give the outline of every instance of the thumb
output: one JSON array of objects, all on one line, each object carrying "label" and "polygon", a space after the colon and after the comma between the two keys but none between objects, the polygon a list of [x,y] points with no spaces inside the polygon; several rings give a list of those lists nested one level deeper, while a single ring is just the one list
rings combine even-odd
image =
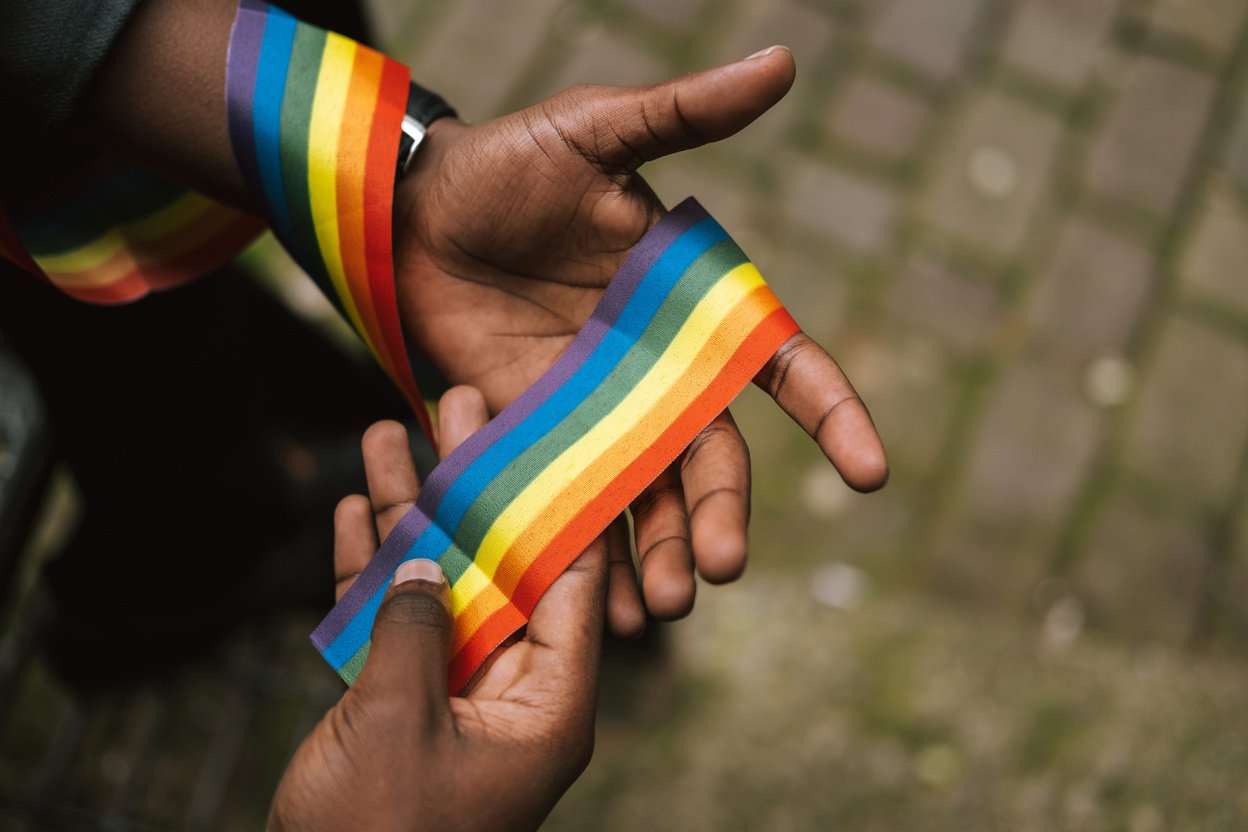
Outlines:
[{"label": "thumb", "polygon": [[743,129],[778,102],[792,86],[795,75],[794,57],[787,47],[775,46],[734,63],[687,75],[654,86],[627,88],[590,88],[581,94],[596,96],[583,113],[582,129],[573,132],[570,137],[582,153],[604,167],[633,169],[659,157],[727,138]]},{"label": "thumb", "polygon": [[448,682],[447,671],[452,635],[452,618],[449,605],[449,588],[439,565],[433,560],[417,558],[405,562],[397,568],[393,582],[376,614],[369,654],[356,688],[373,696],[403,701],[414,717],[436,721],[448,711]]}]

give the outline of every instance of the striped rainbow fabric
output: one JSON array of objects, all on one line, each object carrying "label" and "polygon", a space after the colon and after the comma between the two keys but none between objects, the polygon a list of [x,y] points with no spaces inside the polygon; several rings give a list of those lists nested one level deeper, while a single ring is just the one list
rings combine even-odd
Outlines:
[{"label": "striped rainbow fabric", "polygon": [[12,224],[0,210],[0,255],[79,299],[96,303],[124,303],[204,274],[229,260],[265,229],[261,220],[227,207],[138,168],[100,160],[93,170],[74,180],[74,194],[66,195],[46,210],[26,208]]},{"label": "striped rainbow fabric", "polygon": [[[409,74],[407,67],[344,37],[301,22],[282,11],[255,0],[241,0],[232,33],[227,64],[227,99],[230,138],[238,163],[277,236],[350,321],[389,376],[406,395],[427,435],[432,436],[427,411],[413,376],[401,330],[394,285],[391,212],[400,126],[407,102]],[[228,261],[264,230],[264,222],[147,172],[100,157],[81,175],[73,176],[72,192],[37,197],[48,204],[0,214],[0,255],[83,301],[120,304],[198,276]]]},{"label": "striped rainbow fabric", "polygon": [[300,21],[281,10],[257,0],[242,0],[234,23],[227,62],[227,102],[231,142],[242,173],[269,218],[272,229],[293,257],[325,290],[363,338],[381,366],[409,399],[427,434],[432,436],[427,413],[411,372],[398,314],[392,255],[392,203],[401,124],[408,98],[409,68],[350,39]]},{"label": "striped rainbow fabric", "polygon": [[723,410],[782,344],[799,329],[737,245],[692,198],[655,225],[631,252],[590,318],[565,353],[533,386],[432,471],[415,505],[383,543],[374,559],[312,635],[313,643],[348,684],[356,679],[367,657],[373,620],[398,564],[416,557],[436,558],[450,582],[455,628],[450,674],[451,692],[459,691],[490,652],[525,623],[542,594],[579,553]]}]

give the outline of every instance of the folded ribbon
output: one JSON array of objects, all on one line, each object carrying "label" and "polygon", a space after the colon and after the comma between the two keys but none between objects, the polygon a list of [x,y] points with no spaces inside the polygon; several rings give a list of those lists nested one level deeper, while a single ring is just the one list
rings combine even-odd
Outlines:
[{"label": "folded ribbon", "polygon": [[307,24],[260,0],[241,0],[229,44],[226,85],[229,135],[236,160],[257,204],[262,206],[276,236],[356,329],[379,363],[410,402],[424,430],[431,436],[431,427],[408,358],[398,312],[392,250],[392,204],[400,127],[408,98],[409,68],[344,36]]},{"label": "folded ribbon", "polygon": [[0,208],[0,255],[72,296],[91,303],[124,303],[189,280],[228,261],[264,230],[262,221],[173,184],[152,173],[84,151],[91,159],[65,181],[17,199],[12,216]]},{"label": "folded ribbon", "polygon": [[542,594],[591,541],[722,411],[798,327],[739,248],[695,200],[688,199],[657,224],[635,246],[574,342],[543,376],[491,422],[469,438],[431,473],[416,503],[385,540],[373,560],[312,635],[312,641],[343,679],[352,684],[366,661],[374,618],[398,564],[416,557],[436,558],[450,582],[455,628],[449,677],[451,692],[458,692],[493,649],[525,623]]}]

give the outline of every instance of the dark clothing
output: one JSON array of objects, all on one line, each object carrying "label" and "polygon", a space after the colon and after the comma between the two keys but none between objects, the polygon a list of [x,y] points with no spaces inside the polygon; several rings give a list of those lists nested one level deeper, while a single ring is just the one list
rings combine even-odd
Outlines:
[{"label": "dark clothing", "polygon": [[[0,155],[0,201],[15,188],[28,188],[60,170],[65,159],[85,151],[72,145],[78,137],[72,130],[72,118],[127,20],[142,0],[0,0]],[[367,44],[367,25],[359,3],[348,0],[294,0],[277,4],[304,20]]]},{"label": "dark clothing", "polygon": [[0,0],[0,92],[6,113],[6,126],[0,134],[0,149],[6,170],[13,169],[13,161],[44,148],[46,139],[60,134],[83,97],[138,0]]},{"label": "dark clothing", "polygon": [[[45,573],[55,612],[48,639],[53,662],[70,680],[86,685],[159,665],[220,634],[247,616],[282,602],[332,603],[332,507],[342,495],[364,489],[358,437],[372,420],[410,416],[408,407],[374,363],[349,359],[235,269],[118,308],[83,304],[0,259],[0,337],[32,371],[42,391],[58,458],[69,465],[83,498],[83,517],[69,545]],[[0,0],[0,102],[6,114],[0,134],[0,202],[23,192],[57,193],[56,177],[90,164],[91,152],[72,128],[73,115],[138,0]],[[359,4],[333,0],[283,3],[298,17],[364,40]]]}]

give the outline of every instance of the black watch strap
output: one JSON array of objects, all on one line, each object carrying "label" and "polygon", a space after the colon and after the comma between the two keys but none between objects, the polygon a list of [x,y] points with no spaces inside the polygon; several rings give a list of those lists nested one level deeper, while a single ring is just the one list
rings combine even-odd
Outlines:
[{"label": "black watch strap", "polygon": [[411,81],[405,117],[403,118],[396,169],[396,179],[406,173],[428,127],[435,121],[443,117],[457,118],[457,113],[441,96]]}]

